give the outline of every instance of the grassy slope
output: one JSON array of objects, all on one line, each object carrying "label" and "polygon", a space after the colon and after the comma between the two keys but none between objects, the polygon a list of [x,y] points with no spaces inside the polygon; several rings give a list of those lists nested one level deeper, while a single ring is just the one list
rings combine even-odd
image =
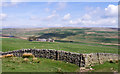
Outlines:
[{"label": "grassy slope", "polygon": [[[2,71],[5,72],[80,72],[80,70],[78,66],[73,64],[60,61],[57,61],[49,59],[42,58],[38,58],[39,61],[40,59],[40,63],[32,62],[32,58],[28,58],[31,60],[27,62],[23,62],[23,58],[16,58],[18,57],[14,58],[14,57],[12,58],[3,58],[2,61]],[[87,72],[117,72],[118,70],[118,63],[113,63],[105,62],[104,64],[96,65],[92,67],[94,70],[90,71]]]},{"label": "grassy slope", "polygon": [[113,63],[105,62],[104,64],[96,65],[91,68],[95,69],[91,72],[118,72],[118,63]]},{"label": "grassy slope", "polygon": [[2,71],[5,72],[60,72],[58,71],[63,72],[76,72],[77,68],[78,69],[80,68],[76,65],[70,63],[66,63],[61,61],[57,61],[48,59],[39,58],[38,60],[40,60],[40,63],[38,63],[32,62],[32,58],[28,58],[31,60],[27,62],[23,62],[23,58],[3,58],[2,61],[3,62],[2,65]]},{"label": "grassy slope", "polygon": [[[49,48],[53,49],[57,49],[58,51],[58,49],[67,51],[76,52],[84,53],[103,52],[105,51],[109,53],[117,53],[117,49],[116,48],[112,48],[107,46],[108,47],[104,46],[96,46],[92,45],[94,46],[84,44],[70,43],[62,43],[54,42],[56,43],[44,42],[30,42],[26,40],[17,39],[9,38],[3,38],[2,41],[2,49],[6,49],[2,51],[8,51],[8,49],[13,50],[24,48],[34,48],[34,47],[42,49],[42,48],[46,49],[45,48],[49,49]],[[63,62],[59,61],[52,61],[54,60],[40,58],[41,62],[40,64],[36,63],[31,64],[29,63],[19,63],[19,61],[20,59],[15,62],[11,59],[3,59],[3,65],[2,63],[3,67],[2,65],[3,72],[20,72],[18,71],[25,72],[31,72],[29,71],[34,72],[58,72],[59,68],[61,70],[59,71],[66,72],[74,72],[79,71],[79,67],[73,64]],[[117,64],[108,63],[104,63],[106,64],[94,66],[93,69],[96,69],[92,72],[108,72],[115,71],[119,68],[117,68]],[[111,70],[112,67],[115,70]]]},{"label": "grassy slope", "polygon": [[117,53],[117,48],[102,46],[96,46],[86,45],[71,43],[63,43],[53,42],[55,43],[47,42],[32,42],[25,40],[10,38],[3,38],[2,41],[2,51],[7,51],[20,49],[27,48],[25,49],[29,48],[33,48],[44,49],[52,49],[61,50],[73,52],[82,53],[94,53],[98,52],[101,53],[99,52],[112,53]]}]

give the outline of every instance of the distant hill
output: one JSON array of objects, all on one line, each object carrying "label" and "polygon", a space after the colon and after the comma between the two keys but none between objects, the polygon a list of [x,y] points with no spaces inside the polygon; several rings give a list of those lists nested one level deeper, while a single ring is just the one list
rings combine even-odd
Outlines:
[{"label": "distant hill", "polygon": [[36,36],[40,38],[52,38],[58,41],[59,42],[71,42],[69,41],[75,42],[92,43],[96,43],[103,44],[108,43],[106,44],[110,43],[110,45],[117,45],[118,39],[118,29],[116,28],[86,28],[82,27],[78,28],[72,27],[63,27],[61,28],[24,28],[26,29],[22,28],[24,29],[20,28],[21,29],[12,28],[2,29],[2,33],[5,34],[14,35],[12,36],[22,37],[26,38],[32,36]]}]

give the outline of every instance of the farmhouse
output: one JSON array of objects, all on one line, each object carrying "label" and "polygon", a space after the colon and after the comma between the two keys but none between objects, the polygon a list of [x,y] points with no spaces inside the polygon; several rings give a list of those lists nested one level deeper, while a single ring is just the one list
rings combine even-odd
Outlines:
[{"label": "farmhouse", "polygon": [[37,38],[36,41],[45,42],[54,42],[54,39],[50,39],[49,37],[49,39],[45,39]]},{"label": "farmhouse", "polygon": [[46,39],[38,39],[40,38],[36,39],[36,41],[46,42],[48,40]]},{"label": "farmhouse", "polygon": [[48,38],[48,39],[36,37],[29,37],[28,40],[30,41],[34,41],[47,42],[54,42],[54,39]]}]

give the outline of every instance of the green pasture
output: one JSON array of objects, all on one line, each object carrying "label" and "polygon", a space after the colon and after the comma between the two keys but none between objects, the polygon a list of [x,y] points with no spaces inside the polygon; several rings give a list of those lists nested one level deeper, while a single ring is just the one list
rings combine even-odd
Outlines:
[{"label": "green pasture", "polygon": [[3,52],[8,51],[14,50],[25,49],[52,49],[61,50],[73,52],[82,53],[103,53],[101,52],[106,53],[118,53],[118,49],[116,47],[112,47],[99,45],[100,46],[96,45],[83,44],[81,43],[82,44],[76,43],[72,43],[58,42],[34,42],[20,39],[10,38],[3,38],[2,41],[2,50]]},{"label": "green pasture", "polygon": [[36,62],[32,62],[32,58],[28,58],[29,60],[30,61],[25,61],[24,63],[23,58],[13,57],[11,58],[3,58],[2,61],[2,72],[76,72],[79,68],[77,65],[73,64],[60,61],[52,60],[51,59],[39,58],[37,59],[41,62],[38,63]]}]

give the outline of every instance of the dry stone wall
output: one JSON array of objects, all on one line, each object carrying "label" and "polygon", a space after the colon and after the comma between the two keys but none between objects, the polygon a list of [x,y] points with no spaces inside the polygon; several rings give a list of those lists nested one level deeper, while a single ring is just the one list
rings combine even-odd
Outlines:
[{"label": "dry stone wall", "polygon": [[100,63],[100,64],[111,59],[112,60],[118,60],[118,54],[104,53],[94,53],[86,54],[76,53],[64,51],[57,50],[51,49],[20,49],[22,50],[17,50],[5,52],[1,52],[0,55],[13,54],[15,56],[20,57],[24,54],[22,53],[32,53],[35,57],[39,57],[44,58],[58,60],[63,61],[75,64],[79,66],[80,67],[87,67],[93,64]]},{"label": "dry stone wall", "polygon": [[[96,64],[97,63],[101,64],[107,61],[111,61],[109,60],[114,61],[118,61],[119,54],[118,56],[118,54],[106,53],[92,53],[88,54],[84,54],[85,61],[85,65],[86,67],[92,65]],[[119,60],[120,60],[120,59],[119,58]]]}]

